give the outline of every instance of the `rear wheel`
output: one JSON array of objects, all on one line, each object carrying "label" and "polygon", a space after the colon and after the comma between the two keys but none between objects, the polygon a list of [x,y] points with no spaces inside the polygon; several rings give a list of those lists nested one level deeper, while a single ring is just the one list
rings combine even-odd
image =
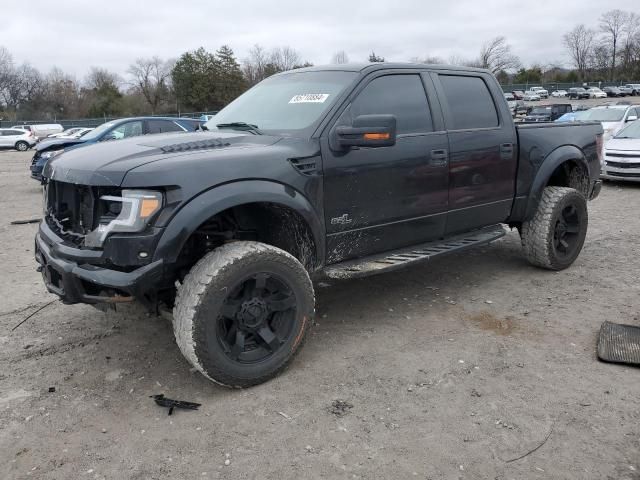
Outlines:
[{"label": "rear wheel", "polygon": [[572,188],[564,187],[546,187],[544,191],[536,212],[532,219],[523,223],[521,233],[521,240],[526,258],[533,265],[553,270],[561,270],[570,266],[578,256],[583,246],[588,226],[588,218],[586,200],[583,194]]},{"label": "rear wheel", "polygon": [[191,270],[180,287],[174,310],[174,330],[177,342],[183,354],[205,376],[217,383],[231,387],[247,387],[267,381],[284,369],[302,344],[314,312],[314,295],[312,283],[304,267],[293,256],[273,246],[255,242],[233,242],[214,250],[201,259]]},{"label": "rear wheel", "polygon": [[22,141],[18,141],[15,145],[16,150],[21,151],[27,151],[29,148],[29,144],[26,142]]}]

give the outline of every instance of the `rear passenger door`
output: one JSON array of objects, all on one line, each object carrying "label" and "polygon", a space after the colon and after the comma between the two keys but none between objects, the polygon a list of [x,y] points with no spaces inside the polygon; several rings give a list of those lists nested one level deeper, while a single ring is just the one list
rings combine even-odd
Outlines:
[{"label": "rear passenger door", "polygon": [[172,132],[184,132],[187,130],[175,122],[171,120],[147,120],[147,134],[152,134]]},{"label": "rear passenger door", "polygon": [[433,74],[444,116],[449,142],[449,210],[445,234],[452,234],[502,222],[508,218],[514,197],[517,160],[517,140],[514,125],[510,118],[505,102],[495,101],[502,93],[494,79],[485,73],[446,71]]}]

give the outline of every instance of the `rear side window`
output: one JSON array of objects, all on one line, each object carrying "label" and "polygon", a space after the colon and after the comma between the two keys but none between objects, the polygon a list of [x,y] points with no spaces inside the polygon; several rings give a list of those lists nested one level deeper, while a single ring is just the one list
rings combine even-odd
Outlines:
[{"label": "rear side window", "polygon": [[184,132],[184,129],[172,121],[162,120],[149,120],[148,123],[148,133],[153,134],[167,132]]},{"label": "rear side window", "polygon": [[361,115],[378,114],[391,114],[397,116],[397,134],[433,132],[433,126],[426,95],[421,79],[418,75],[413,74],[409,75],[391,75],[375,78],[361,91],[353,102],[350,109],[352,120]]},{"label": "rear side window", "polygon": [[486,128],[496,127],[499,123],[496,108],[488,88],[483,79],[479,77],[468,76],[440,75],[439,78],[444,90],[445,100],[448,106],[452,123],[448,128],[454,130],[463,129]]},{"label": "rear side window", "polygon": [[6,130],[2,131],[2,133],[3,136],[18,136],[26,134],[27,132],[20,130]]}]

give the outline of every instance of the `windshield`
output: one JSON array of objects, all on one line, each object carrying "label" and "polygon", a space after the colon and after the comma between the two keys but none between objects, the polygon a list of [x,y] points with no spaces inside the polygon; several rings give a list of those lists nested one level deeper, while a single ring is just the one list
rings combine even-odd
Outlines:
[{"label": "windshield", "polygon": [[551,113],[551,107],[539,107],[531,110],[530,115],[545,115]]},{"label": "windshield", "polygon": [[100,137],[104,132],[108,130],[115,125],[115,122],[109,122],[102,124],[91,131],[82,137],[83,139],[90,140],[96,139]]},{"label": "windshield", "polygon": [[623,138],[640,139],[640,121],[635,121],[628,125],[617,133],[614,138]]},{"label": "windshield", "polygon": [[318,121],[325,112],[331,107],[342,92],[357,76],[356,72],[334,71],[313,71],[309,72],[289,73],[268,78],[240,96],[206,123],[208,130],[216,130],[220,124],[244,123],[254,125],[263,132],[284,133],[306,129]]},{"label": "windshield", "polygon": [[580,120],[598,121],[603,122],[616,122],[621,121],[625,113],[625,109],[621,108],[597,108],[586,111],[586,116]]}]

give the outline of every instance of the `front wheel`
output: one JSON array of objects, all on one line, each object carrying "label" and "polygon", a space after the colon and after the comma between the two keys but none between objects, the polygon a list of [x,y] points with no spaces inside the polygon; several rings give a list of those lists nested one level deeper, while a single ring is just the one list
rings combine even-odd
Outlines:
[{"label": "front wheel", "polygon": [[26,142],[22,141],[18,141],[15,145],[16,150],[23,152],[28,150],[29,148],[29,144]]},{"label": "front wheel", "polygon": [[545,188],[536,212],[532,219],[522,223],[521,240],[526,259],[533,265],[552,270],[561,270],[570,266],[578,256],[584,244],[588,225],[588,217],[586,199],[583,194],[572,188],[554,186]]},{"label": "front wheel", "polygon": [[239,241],[226,244],[207,254],[190,271],[179,288],[174,310],[174,331],[178,345],[184,356],[209,379],[224,386],[241,388],[259,384],[277,375],[291,360],[303,342],[314,313],[314,293],[312,283],[306,270],[298,260],[283,250],[263,243]]}]

